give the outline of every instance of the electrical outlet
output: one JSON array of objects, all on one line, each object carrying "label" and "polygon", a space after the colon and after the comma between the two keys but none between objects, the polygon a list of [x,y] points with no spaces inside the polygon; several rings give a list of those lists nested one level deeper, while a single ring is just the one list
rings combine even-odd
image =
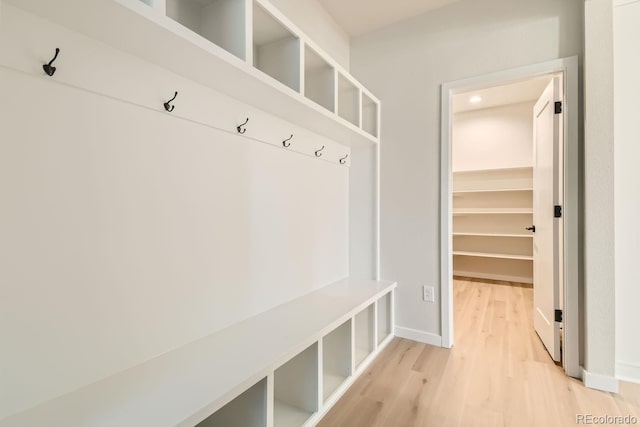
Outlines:
[{"label": "electrical outlet", "polygon": [[423,300],[429,302],[435,302],[435,291],[434,287],[430,286],[423,286]]}]

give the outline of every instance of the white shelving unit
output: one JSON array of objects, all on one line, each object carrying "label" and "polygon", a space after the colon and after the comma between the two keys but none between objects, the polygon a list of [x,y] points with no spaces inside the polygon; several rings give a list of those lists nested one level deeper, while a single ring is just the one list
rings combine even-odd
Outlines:
[{"label": "white shelving unit", "polygon": [[[319,372],[326,363],[329,374],[345,376],[344,361],[346,352],[354,354],[357,346],[361,351],[368,348],[371,355],[379,353],[393,338],[393,329],[387,338],[378,344],[373,341],[375,303],[395,290],[396,283],[382,281],[345,279],[325,287],[132,368],[1,421],[0,426],[33,425],[77,426],[79,420],[91,420],[94,427],[130,425],[145,427],[194,426],[200,423],[204,426],[293,426],[314,425],[322,417],[348,388],[373,358],[369,357],[341,383],[325,401],[325,390],[320,390]],[[361,340],[351,340],[345,345],[345,335],[352,336],[349,330],[355,323]],[[329,348],[327,355],[318,349],[324,344]],[[295,327],[281,330],[294,320]]]},{"label": "white shelving unit", "polygon": [[370,305],[356,315],[354,325],[355,329],[354,362],[356,368],[360,366],[374,350],[375,344],[374,332],[376,327],[374,320],[375,320],[375,309],[374,305]]},{"label": "white shelving unit", "polygon": [[[0,421],[0,427],[19,425],[78,425],[78,420],[90,420],[95,427],[130,425],[141,426],[252,426],[311,425],[319,420],[393,337],[393,309],[385,312],[386,300],[380,302],[377,317],[388,319],[376,328],[376,302],[381,298],[391,299],[395,283],[372,280],[345,279],[330,285],[114,375]],[[378,100],[266,0],[60,0],[53,2],[38,0],[2,0],[3,7],[12,5],[118,50],[122,51],[246,104],[250,109],[286,119],[301,130],[312,132],[338,143],[355,147],[360,155],[357,172],[351,171],[350,185],[371,192],[373,203],[350,203],[351,212],[371,214],[373,226],[361,233],[371,240],[363,243],[364,238],[351,238],[350,245],[355,253],[363,246],[376,258],[376,237],[371,232],[377,218],[375,189],[381,106]],[[158,109],[164,113],[161,96],[173,94],[173,81],[158,82]],[[273,138],[277,145],[291,133],[285,128]],[[350,330],[348,347],[332,343],[344,341],[344,324]],[[60,84],[68,84],[62,71],[55,76]],[[358,352],[362,354],[356,371],[352,362]],[[343,371],[344,355],[348,353],[349,371]],[[325,365],[327,376],[318,376]],[[237,122],[227,126],[234,133]],[[185,110],[177,107],[175,118]],[[181,90],[179,100],[188,99]],[[251,119],[254,129],[259,119]],[[361,195],[354,191],[352,201]],[[305,396],[297,401],[293,395]],[[252,137],[252,127],[246,135]]]},{"label": "white shelving unit", "polygon": [[352,373],[351,358],[352,360],[351,332],[352,328],[351,319],[322,338],[323,358],[322,370],[323,376],[323,401],[326,401],[345,381]]},{"label": "white shelving unit", "polygon": [[[61,0],[54,2],[35,0],[3,0],[11,4],[162,67],[276,116],[283,117],[295,124],[344,144],[376,144],[379,140],[370,110],[380,110],[380,102],[342,67],[311,40],[267,0],[149,0]],[[337,96],[339,108],[330,108],[330,101],[324,98],[318,102],[315,94],[304,92],[306,75],[310,77],[312,93],[317,79],[313,72],[306,74],[303,57],[308,48],[320,56],[335,72],[331,77],[334,87],[339,88]],[[364,108],[360,92],[366,93]]]},{"label": "white shelving unit", "polygon": [[533,234],[525,229],[533,224],[533,169],[529,167],[520,168],[453,172],[453,240],[454,274],[460,276],[533,283]]}]

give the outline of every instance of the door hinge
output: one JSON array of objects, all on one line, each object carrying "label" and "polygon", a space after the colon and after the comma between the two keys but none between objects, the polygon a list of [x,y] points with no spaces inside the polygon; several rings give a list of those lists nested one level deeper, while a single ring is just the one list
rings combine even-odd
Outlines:
[{"label": "door hinge", "polygon": [[563,322],[563,311],[561,310],[556,309],[554,314],[555,318],[555,322]]},{"label": "door hinge", "polygon": [[555,205],[554,208],[554,218],[561,218],[562,216],[562,206],[560,205]]},{"label": "door hinge", "polygon": [[556,101],[554,105],[554,110],[555,114],[561,114],[562,112],[562,102],[560,101]]}]

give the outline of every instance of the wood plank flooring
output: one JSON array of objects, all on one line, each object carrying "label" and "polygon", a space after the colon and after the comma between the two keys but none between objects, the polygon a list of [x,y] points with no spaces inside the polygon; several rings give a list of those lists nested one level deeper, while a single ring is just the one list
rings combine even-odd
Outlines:
[{"label": "wood plank flooring", "polygon": [[323,419],[319,425],[323,427],[420,426],[504,426],[509,427],[576,426],[576,414],[636,416],[640,426],[640,385],[624,384],[619,395],[588,389],[579,381],[566,377],[561,369],[549,357],[532,327],[533,291],[530,286],[520,286],[506,283],[457,279],[454,283],[455,345],[453,349],[445,349],[397,338],[392,341],[379,357]]}]

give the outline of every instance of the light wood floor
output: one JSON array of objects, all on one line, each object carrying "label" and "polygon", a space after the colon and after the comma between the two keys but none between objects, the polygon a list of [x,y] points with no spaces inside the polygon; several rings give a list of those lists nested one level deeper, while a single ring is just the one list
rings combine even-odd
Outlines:
[{"label": "light wood floor", "polygon": [[455,346],[450,350],[396,338],[325,417],[319,425],[324,427],[417,426],[496,426],[519,427],[576,426],[576,414],[585,413],[596,415],[632,415],[640,418],[640,386],[623,384],[619,396],[585,388],[580,381],[566,377],[561,369],[552,362],[532,327],[533,292],[531,287],[459,279],[454,281]]}]

